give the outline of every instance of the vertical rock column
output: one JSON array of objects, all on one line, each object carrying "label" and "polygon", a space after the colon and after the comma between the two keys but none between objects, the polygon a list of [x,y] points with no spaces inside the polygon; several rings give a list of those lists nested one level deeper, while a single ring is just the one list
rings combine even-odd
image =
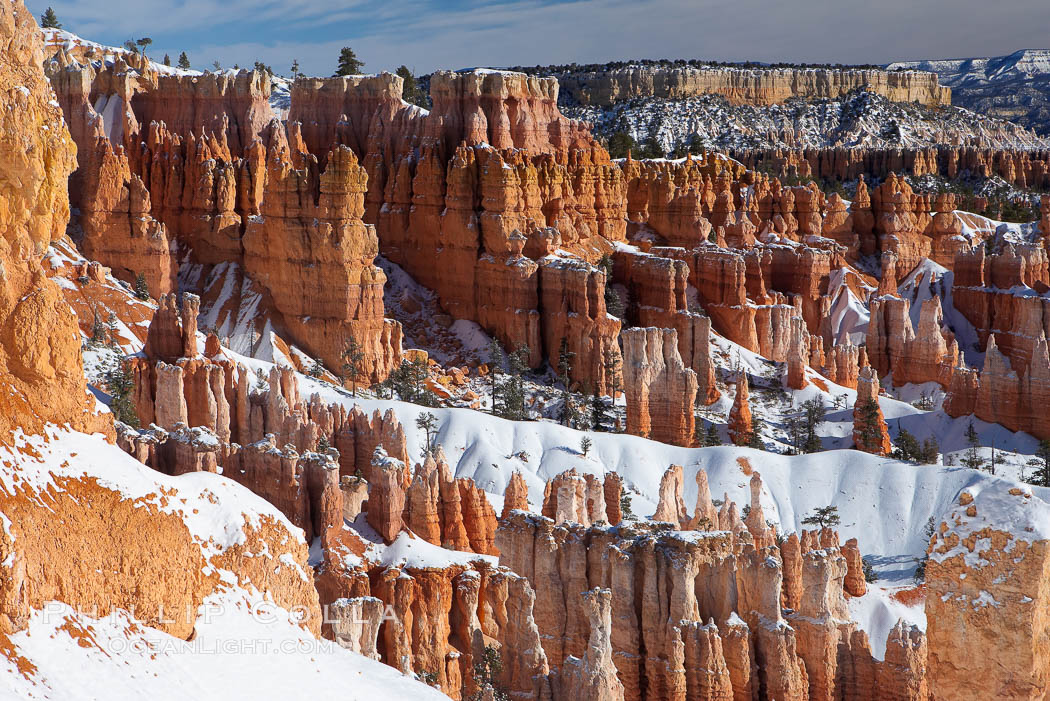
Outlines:
[{"label": "vertical rock column", "polygon": [[686,446],[692,445],[695,423],[693,408],[696,400],[698,385],[696,372],[684,366],[678,350],[676,330],[649,327],[627,329],[621,334],[624,346],[623,376],[627,400],[627,432],[672,444]]}]

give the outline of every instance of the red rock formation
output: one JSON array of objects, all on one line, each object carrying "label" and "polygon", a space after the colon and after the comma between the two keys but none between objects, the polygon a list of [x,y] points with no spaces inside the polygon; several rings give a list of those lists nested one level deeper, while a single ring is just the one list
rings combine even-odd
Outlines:
[{"label": "red rock formation", "polygon": [[789,150],[782,149],[737,151],[732,149],[728,154],[749,168],[754,168],[759,164],[773,167],[775,176],[784,177],[792,171],[798,174],[815,178],[850,180],[865,176],[881,180],[892,173],[920,176],[933,173],[953,180],[963,169],[984,177],[996,175],[1020,187],[1045,187],[1050,181],[1050,152],[1044,150],[1004,151],[969,145],[963,146],[943,145],[937,148],[915,149],[876,149],[836,147],[823,149]]},{"label": "red rock formation", "polygon": [[[1026,490],[1002,487],[994,490],[964,490],[931,539],[926,572],[926,600],[928,653],[927,678],[931,700],[965,697],[996,698],[1038,698],[1046,694],[1050,683],[1045,662],[1047,649],[1040,641],[1044,639],[1047,621],[1039,602],[1045,598],[1036,588],[1043,579],[1047,542],[1031,519],[1037,518],[1035,498]],[[1011,525],[1004,530],[1000,519],[1009,512]],[[973,674],[975,660],[980,660],[980,673]]]},{"label": "red rock formation", "polygon": [[0,417],[0,436],[5,437],[17,427],[29,434],[42,430],[44,423],[71,424],[75,429],[112,431],[108,416],[95,414],[95,400],[86,391],[76,318],[56,284],[46,279],[39,260],[49,244],[63,236],[70,212],[66,180],[75,166],[75,151],[60,111],[41,71],[42,45],[33,18],[19,0],[0,9],[0,155],[0,191],[4,192],[0,216],[0,259],[4,283],[0,296],[0,379],[7,389]]},{"label": "red rock formation", "polygon": [[718,513],[712,501],[706,472],[702,469],[697,471],[695,479],[697,486],[697,499],[693,517],[687,525],[690,530],[710,531],[718,529]]},{"label": "red rock formation", "polygon": [[389,457],[382,448],[377,448],[372,464],[371,478],[369,482],[369,490],[367,514],[368,522],[388,544],[396,539],[402,528],[402,513],[405,507],[405,494],[401,485],[404,464],[397,460]]},{"label": "red rock formation", "polygon": [[866,591],[866,582],[863,569],[863,563],[856,538],[851,538],[839,549],[846,561],[847,570],[843,584],[844,590],[852,596],[863,596]]},{"label": "red rock formation", "polygon": [[753,432],[751,412],[749,402],[748,380],[746,374],[741,373],[736,382],[736,393],[732,407],[730,411],[728,422],[728,429],[730,440],[737,445],[745,445],[750,441]]},{"label": "red rock formation", "polygon": [[608,522],[606,502],[606,486],[591,474],[579,475],[573,468],[558,475],[546,484],[542,511],[543,515],[559,524],[567,522],[578,523],[587,526],[597,522]]},{"label": "red rock formation", "polygon": [[717,400],[720,395],[715,383],[714,366],[711,357],[710,343],[712,330],[710,317],[690,311],[686,300],[690,274],[689,254],[681,249],[654,248],[648,254],[638,255],[626,250],[617,251],[615,255],[617,277],[628,287],[634,313],[640,326],[650,326],[676,329],[678,336],[678,348],[684,363],[697,374],[699,399],[708,405]]},{"label": "red rock formation", "polygon": [[547,361],[553,367],[558,367],[562,339],[566,341],[568,351],[575,354],[572,363],[571,379],[581,384],[603,389],[614,385],[613,378],[606,376],[610,358],[616,363],[619,358],[619,347],[615,340],[620,332],[620,321],[606,312],[605,299],[606,275],[583,261],[573,261],[551,256],[540,260],[540,304],[543,311],[543,347],[547,349]]},{"label": "red rock formation", "polygon": [[918,102],[927,106],[951,104],[951,89],[938,84],[937,75],[920,71],[890,71],[882,69],[802,68],[751,68],[719,66],[630,66],[613,70],[565,72],[558,76],[564,88],[579,104],[605,106],[637,98],[651,97],[680,100],[706,95],[722,95],[730,104],[773,105],[794,98],[814,100],[842,98],[857,89],[882,95],[895,102]]},{"label": "red rock formation", "polygon": [[984,366],[981,372],[961,367],[954,368],[944,406],[950,416],[976,414],[979,418],[1002,424],[1012,430],[1023,430],[1042,438],[1050,436],[1050,424],[1041,408],[1050,394],[1050,374],[1047,370],[1046,334],[1050,329],[1050,316],[1046,292],[1048,277],[1045,252],[1036,247],[1017,247],[1007,244],[1000,255],[986,255],[983,246],[971,253],[956,256],[956,282],[953,288],[953,298],[957,307],[975,326],[982,342],[986,343]]},{"label": "red rock formation", "polygon": [[606,511],[609,524],[614,525],[618,525],[621,521],[623,517],[621,502],[623,491],[623,482],[621,477],[615,472],[610,472],[606,474],[603,484],[604,498],[606,506]]},{"label": "red rock formation", "polygon": [[943,316],[939,297],[933,296],[923,302],[918,330],[913,329],[908,301],[895,297],[882,297],[871,302],[871,314],[867,334],[867,352],[872,366],[881,376],[893,372],[894,384],[937,382],[946,387],[950,384],[952,371],[959,361],[959,349],[953,335],[943,327]]},{"label": "red rock formation", "polygon": [[261,216],[251,220],[244,237],[246,271],[274,293],[274,302],[294,338],[331,368],[341,368],[346,336],[354,337],[364,353],[360,382],[381,381],[401,360],[400,324],[383,318],[382,288],[386,277],[372,262],[379,249],[373,228],[361,222],[367,178],[350,148],[339,147],[328,157],[328,165],[314,186],[307,170],[292,169],[287,148],[280,140],[268,155],[267,193],[261,206]]},{"label": "red rock formation", "polygon": [[582,658],[568,657],[558,674],[554,688],[556,699],[589,699],[595,701],[624,701],[624,688],[617,676],[617,670],[613,663],[611,636],[612,623],[611,608],[612,594],[610,590],[597,588],[581,593],[590,632],[588,645]]},{"label": "red rock formation", "polygon": [[520,470],[515,470],[512,474],[504,493],[504,504],[500,519],[506,519],[513,510],[529,511],[528,496],[528,489]]},{"label": "red rock formation", "polygon": [[[872,659],[865,636],[855,637],[841,589],[848,566],[836,549],[808,551],[798,577],[800,609],[786,620],[781,611],[781,566],[776,547],[756,548],[746,528],[736,533],[714,532],[690,538],[637,524],[617,530],[568,524],[556,527],[550,520],[515,511],[496,534],[502,562],[531,581],[536,589],[536,621],[546,653],[580,658],[588,652],[588,629],[580,626],[579,592],[598,587],[610,589],[611,657],[626,698],[751,698],[762,688],[771,699],[806,699],[823,690],[833,698],[882,698],[863,679],[883,674],[895,695],[921,680],[921,666],[910,668],[895,658],[891,669]],[[563,666],[558,675],[579,668],[573,663]]]},{"label": "red rock formation", "polygon": [[879,380],[874,370],[870,366],[862,369],[858,378],[857,397],[854,409],[854,421],[853,438],[856,449],[879,455],[888,455],[892,447],[887,426],[881,408],[878,404]]},{"label": "red rock formation", "polygon": [[[349,605],[338,600],[342,597],[374,597],[386,609],[375,647],[378,659],[406,672],[424,671],[431,674],[444,692],[454,698],[466,698],[486,692],[475,684],[474,666],[489,645],[501,651],[502,668],[494,682],[513,699],[551,698],[547,663],[533,616],[534,592],[526,580],[504,569],[480,562],[446,567],[388,567],[366,561],[362,570],[360,563],[346,569],[347,563],[327,562],[322,565],[319,586],[338,594],[329,600],[323,592],[321,600],[335,620],[332,629],[363,637],[372,633],[371,617],[354,627],[339,613]],[[358,547],[348,540],[347,546]]]},{"label": "red rock formation", "polygon": [[629,328],[621,334],[624,346],[624,359],[623,370],[625,391],[627,396],[627,432],[674,444],[687,446],[692,444],[695,422],[693,407],[697,391],[696,373],[683,364],[677,345],[677,333],[672,329],[650,328]]},{"label": "red rock formation", "polygon": [[688,519],[682,495],[683,489],[683,468],[679,465],[671,465],[665,472],[661,478],[657,508],[652,517],[654,521],[670,523],[678,530],[682,522]]}]

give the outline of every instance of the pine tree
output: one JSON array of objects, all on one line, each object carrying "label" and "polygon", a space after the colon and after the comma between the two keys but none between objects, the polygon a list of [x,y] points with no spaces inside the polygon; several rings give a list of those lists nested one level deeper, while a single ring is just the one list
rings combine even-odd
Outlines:
[{"label": "pine tree", "polygon": [[91,345],[103,345],[106,341],[107,330],[101,319],[97,312],[93,312],[92,333],[90,340]]},{"label": "pine tree", "polygon": [[141,425],[134,408],[133,396],[135,387],[133,376],[127,361],[122,359],[116,362],[106,373],[104,378],[106,386],[111,398],[110,408],[115,420],[137,429]]},{"label": "pine tree", "polygon": [[52,8],[48,7],[45,12],[41,15],[41,19],[40,23],[42,28],[49,29],[61,29],[63,25],[59,22],[56,14]]},{"label": "pine tree", "polygon": [[527,345],[523,345],[508,356],[508,362],[509,370],[508,377],[504,383],[503,397],[504,407],[504,417],[513,420],[524,420],[528,418],[525,403],[525,385],[524,376],[527,369],[530,350]]},{"label": "pine tree", "polygon": [[432,432],[436,430],[437,420],[435,415],[429,412],[423,412],[416,418],[415,423],[416,427],[425,432],[424,459],[433,452],[434,448],[432,437]]},{"label": "pine tree", "polygon": [[633,519],[632,504],[632,499],[629,493],[625,490],[621,492],[620,501],[620,507],[623,520]]},{"label": "pine tree", "polygon": [[345,378],[350,380],[352,384],[352,396],[356,397],[357,382],[362,373],[363,369],[362,365],[364,358],[364,352],[362,347],[353,336],[349,336],[346,341],[342,354],[343,364],[342,368]]},{"label": "pine tree", "polygon": [[802,452],[803,437],[803,422],[797,417],[792,416],[786,419],[785,425],[788,435],[788,441],[791,446],[791,450],[790,454],[797,455]]},{"label": "pine tree", "polygon": [[153,43],[151,37],[142,37],[135,42],[139,48],[142,55],[146,56],[146,48]]},{"label": "pine tree", "polygon": [[968,426],[965,436],[968,446],[965,454],[961,461],[961,465],[970,469],[980,470],[986,467],[987,463],[980,454],[980,439],[972,422]]},{"label": "pine tree", "polygon": [[756,417],[752,417],[752,429],[748,437],[746,444],[747,447],[760,450],[765,450],[765,444],[762,438],[761,431],[763,425],[761,420]]},{"label": "pine tree", "polygon": [[327,453],[331,448],[330,441],[326,433],[322,433],[319,437],[316,452],[321,453]]},{"label": "pine tree", "polygon": [[343,47],[340,53],[337,70],[334,76],[345,76],[361,74],[364,64],[356,56],[355,52],[349,47]]},{"label": "pine tree", "polygon": [[936,439],[931,436],[923,441],[921,457],[920,462],[923,464],[936,464],[940,453],[939,450],[939,445]]},{"label": "pine tree", "polygon": [[410,361],[404,361],[390,376],[391,387],[398,395],[401,400],[423,405],[424,406],[438,406],[438,400],[435,394],[425,386],[428,375],[428,362],[423,356],[419,356]]},{"label": "pine tree", "polygon": [[150,296],[147,281],[144,273],[138,273],[133,287],[133,291],[136,298],[144,301],[149,300]]},{"label": "pine tree", "polygon": [[593,431],[605,431],[604,424],[608,421],[609,417],[608,409],[606,405],[604,397],[595,391],[591,395],[591,426]]},{"label": "pine tree", "polygon": [[558,365],[558,376],[563,385],[562,396],[562,404],[560,420],[566,426],[575,425],[578,418],[578,413],[570,389],[572,362],[576,354],[568,349],[567,340],[563,337],[559,348]]},{"label": "pine tree", "polygon": [[714,423],[713,422],[708,424],[707,430],[704,441],[704,446],[711,447],[722,445],[722,439]]},{"label": "pine tree", "polygon": [[293,60],[290,72],[293,78],[298,78],[301,74],[299,65],[297,59],[293,59]]},{"label": "pine tree", "polygon": [[593,444],[590,438],[584,435],[581,440],[580,447],[580,451],[583,457],[587,457],[589,451]]},{"label": "pine tree", "polygon": [[192,67],[185,51],[181,52],[177,63],[177,67],[182,70],[188,70]]},{"label": "pine tree", "polygon": [[165,54],[163,58],[163,65],[171,67],[170,66],[172,65],[170,56],[169,54]]},{"label": "pine tree", "polygon": [[877,402],[871,398],[860,405],[860,414],[859,419],[861,423],[859,432],[860,444],[856,447],[867,452],[882,454],[882,435],[879,423],[879,408]]},{"label": "pine tree", "polygon": [[614,405],[617,394],[621,391],[621,375],[622,357],[616,352],[619,348],[608,347],[605,352],[603,359],[603,368],[607,382],[609,386],[609,396],[613,399]]},{"label": "pine tree", "polygon": [[696,418],[694,436],[696,444],[700,447],[710,447],[723,445],[714,422],[708,422],[705,427],[703,419]]},{"label": "pine tree", "polygon": [[492,398],[492,415],[499,415],[500,382],[499,379],[506,356],[501,345],[494,336],[490,341],[488,349],[489,357],[490,386]]},{"label": "pine tree", "polygon": [[896,445],[891,455],[893,458],[904,461],[917,462],[922,458],[922,451],[917,438],[903,427],[900,427]]},{"label": "pine tree", "polygon": [[1050,487],[1050,440],[1044,439],[1040,441],[1035,453],[1034,458],[1028,461],[1028,464],[1036,468],[1032,477],[1029,481],[1037,486]]},{"label": "pine tree", "polygon": [[806,453],[812,453],[821,451],[823,447],[821,439],[816,432],[816,428],[825,420],[826,408],[820,396],[802,403],[804,414],[803,418],[804,438],[802,451]]},{"label": "pine tree", "polygon": [[840,522],[840,518],[838,514],[837,507],[830,505],[815,509],[812,514],[802,519],[802,524],[816,526],[821,529],[837,526]]},{"label": "pine tree", "polygon": [[420,89],[416,78],[410,69],[406,65],[402,65],[396,69],[395,73],[403,79],[402,99],[406,102],[422,107],[426,107],[426,97]]}]

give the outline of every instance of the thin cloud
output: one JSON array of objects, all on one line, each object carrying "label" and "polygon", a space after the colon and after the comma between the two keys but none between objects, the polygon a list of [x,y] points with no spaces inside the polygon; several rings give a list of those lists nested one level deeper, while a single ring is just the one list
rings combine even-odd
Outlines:
[{"label": "thin cloud", "polygon": [[154,54],[188,52],[195,65],[208,65],[217,58],[225,66],[262,61],[285,73],[295,58],[306,73],[331,74],[340,47],[351,44],[369,71],[390,70],[403,63],[420,71],[483,65],[494,66],[603,61],[632,58],[699,58],[731,60],[879,63],[916,58],[993,55],[1046,45],[1045,27],[1050,25],[1050,4],[1042,0],[1004,0],[993,4],[983,0],[887,0],[874,4],[867,0],[803,0],[793,3],[772,3],[767,0],[510,0],[491,4],[477,0],[381,2],[366,0],[112,0],[30,0],[30,8],[39,15],[50,3],[68,29],[91,39],[117,44],[132,36],[150,35],[154,40]]}]

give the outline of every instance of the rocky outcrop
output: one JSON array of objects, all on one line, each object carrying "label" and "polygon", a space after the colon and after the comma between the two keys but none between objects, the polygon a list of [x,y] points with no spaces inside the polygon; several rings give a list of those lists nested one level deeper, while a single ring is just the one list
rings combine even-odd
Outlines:
[{"label": "rocky outcrop", "polygon": [[871,91],[898,102],[919,102],[926,105],[947,105],[951,103],[951,89],[939,85],[936,74],[922,71],[887,71],[875,69],[785,68],[681,67],[634,66],[602,72],[574,72],[557,74],[563,90],[578,104],[603,106],[640,97],[654,97],[678,100],[708,94],[725,96],[731,104],[770,105],[780,103],[790,98],[823,99],[841,97],[857,89]]},{"label": "rocky outcrop", "polygon": [[745,445],[751,440],[753,432],[753,424],[749,400],[748,377],[741,372],[736,382],[736,391],[733,404],[731,408],[728,420],[728,429],[730,440],[737,445]]},{"label": "rocky outcrop", "polygon": [[286,127],[273,120],[269,105],[270,79],[266,72],[209,73],[202,76],[158,75],[147,63],[127,65],[130,55],[118,56],[114,65],[89,57],[83,65],[60,50],[49,69],[84,159],[72,192],[81,214],[85,252],[109,264],[126,282],[143,273],[150,291],[158,296],[175,288],[175,242],[187,246],[193,260],[206,266],[241,263],[267,293],[262,305],[253,304],[255,314],[273,314],[276,327],[328,366],[341,371],[344,340],[352,336],[365,353],[357,380],[366,383],[382,380],[400,361],[400,326],[383,318],[382,287],[386,277],[372,263],[379,246],[373,230],[362,222],[367,175],[350,150],[330,141],[320,153],[308,153],[297,123]]},{"label": "rocky outcrop", "polygon": [[896,296],[873,299],[870,306],[871,314],[867,332],[867,354],[873,368],[882,376],[892,372],[894,384],[900,386],[909,383],[937,382],[945,387],[949,387],[953,370],[959,362],[960,354],[954,336],[944,325],[940,297],[933,296],[923,301],[917,330],[912,325],[909,302]]},{"label": "rocky outcrop", "polygon": [[339,598],[326,606],[327,617],[330,621],[328,634],[341,646],[371,659],[378,660],[377,641],[383,614],[384,605],[380,599],[373,597]]},{"label": "rocky outcrop", "polygon": [[20,0],[0,7],[0,193],[0,262],[3,284],[0,293],[0,382],[7,388],[0,417],[0,441],[18,427],[28,434],[39,432],[45,423],[66,424],[89,432],[99,430],[112,433],[108,416],[98,415],[85,383],[76,318],[56,284],[47,279],[41,266],[41,255],[52,242],[62,237],[69,218],[67,180],[76,163],[76,152],[59,108],[41,70],[42,46],[35,22]]},{"label": "rocky outcrop", "polygon": [[372,464],[367,513],[367,521],[388,544],[397,538],[402,526],[402,513],[405,508],[405,494],[401,484],[405,467],[400,461],[390,458],[382,448],[377,448]]},{"label": "rocky outcrop", "polygon": [[[496,525],[496,515],[483,492],[468,478],[455,479],[440,447],[435,454],[429,454],[422,465],[416,465],[412,482],[406,490],[403,523],[409,530],[430,543],[451,549],[492,555],[497,554],[492,544]],[[507,491],[517,488],[513,477]],[[524,489],[524,483],[518,473],[519,487]],[[527,488],[522,498],[527,498]],[[523,508],[527,509],[527,500]]]},{"label": "rocky outcrop", "polygon": [[591,699],[595,701],[624,701],[624,686],[617,677],[617,671],[612,658],[611,630],[612,626],[611,605],[612,594],[610,590],[597,588],[582,593],[583,607],[590,630],[588,645],[582,658],[567,657],[560,670],[554,686],[556,699]]},{"label": "rocky outcrop", "polygon": [[517,510],[529,511],[528,496],[528,489],[520,470],[515,470],[512,474],[504,493],[504,504],[500,519],[506,519],[512,511]]},{"label": "rocky outcrop", "polygon": [[[849,148],[845,147],[794,149],[749,149],[745,151],[731,149],[728,154],[752,170],[760,165],[778,177],[794,174],[804,177],[849,181],[863,176],[880,180],[892,173],[921,176],[930,174],[952,179],[967,171],[978,177],[997,176],[1021,188],[1040,188],[1050,184],[1050,153],[1042,148],[1011,150],[989,147],[988,143],[970,143],[966,145],[950,145],[942,143],[934,147],[920,148]],[[1020,129],[1005,122],[1004,129]],[[945,216],[940,222],[947,223],[950,218]],[[855,201],[851,211],[857,212]]]},{"label": "rocky outcrop", "polygon": [[711,356],[712,323],[710,317],[689,309],[687,298],[690,273],[689,254],[682,249],[671,249],[652,247],[647,254],[637,254],[627,249],[617,250],[614,255],[614,278],[628,287],[628,296],[632,303],[627,315],[637,321],[637,325],[676,329],[678,336],[678,346],[683,362],[696,373],[698,384],[698,400],[708,405],[717,400],[720,395],[715,383],[714,366]]},{"label": "rocky outcrop", "polygon": [[953,370],[944,407],[950,416],[974,414],[983,419],[1001,424],[1012,430],[1024,430],[1040,438],[1050,436],[1050,424],[1041,408],[1050,394],[1050,375],[1047,371],[1047,336],[1050,326],[1047,302],[1048,277],[1045,251],[1032,246],[1018,247],[1006,243],[999,255],[986,255],[983,248],[956,257],[957,272],[952,292],[958,308],[974,325],[985,348],[984,364],[980,371],[957,366]]},{"label": "rocky outcrop", "polygon": [[880,389],[878,377],[870,366],[862,369],[858,378],[856,402],[854,406],[853,429],[853,441],[858,450],[879,455],[888,455],[892,448],[888,430],[878,399]]},{"label": "rocky outcrop", "polygon": [[[810,548],[801,558],[800,583],[803,594],[797,613],[785,618],[780,608],[783,571],[778,546],[757,546],[748,530],[675,533],[637,523],[615,529],[575,524],[556,526],[548,519],[515,511],[501,526],[496,536],[502,563],[530,580],[536,592],[536,622],[547,657],[594,659],[591,632],[580,592],[596,588],[609,588],[610,652],[625,699],[660,698],[753,698],[761,689],[764,699],[849,698],[906,698],[902,684],[916,683],[921,667],[910,674],[906,655],[899,655],[885,679],[900,679],[883,691],[865,685],[863,674],[880,674],[885,664],[873,660],[865,637],[855,637],[842,589],[848,566],[839,551]],[[557,671],[558,679],[575,678],[581,665],[571,659]],[[605,664],[590,664],[586,670],[605,669]]]},{"label": "rocky outcrop", "polygon": [[[354,611],[360,599],[362,613],[369,614],[376,606],[368,600],[378,600],[382,617],[375,643],[376,658],[408,674],[425,672],[452,698],[484,697],[485,690],[477,687],[474,664],[480,663],[487,647],[499,652],[502,668],[495,671],[494,685],[516,701],[551,697],[549,668],[533,615],[535,595],[527,580],[503,568],[479,561],[442,567],[390,567],[358,558],[341,561],[336,553],[319,568],[318,583],[322,591],[321,602],[329,611],[333,636],[352,647],[356,643],[367,651],[374,620],[371,615],[361,616],[358,623],[346,620],[345,610]],[[342,545],[352,551],[364,544],[352,534],[345,533]]]},{"label": "rocky outcrop", "polygon": [[[964,697],[1035,699],[1045,695],[1050,684],[1046,671],[1046,596],[1039,587],[1044,578],[1046,559],[1046,531],[1031,521],[1041,507],[1028,491],[996,485],[996,489],[964,490],[931,539],[929,559],[926,566],[928,669],[929,698],[937,700]],[[974,660],[980,659],[981,674],[973,674]]]},{"label": "rocky outcrop", "polygon": [[677,530],[688,517],[682,496],[683,488],[683,468],[679,465],[671,465],[664,473],[660,482],[658,502],[656,510],[652,516],[653,521],[663,522],[672,524]]},{"label": "rocky outcrop", "polygon": [[341,369],[347,336],[356,340],[363,354],[358,382],[369,383],[380,380],[401,363],[401,332],[399,323],[383,318],[382,290],[386,275],[371,262],[378,253],[378,242],[373,228],[362,222],[367,176],[349,147],[339,147],[329,155],[326,168],[314,185],[309,175],[309,168],[293,169],[287,145],[280,141],[269,151],[267,162],[267,188],[259,216],[251,220],[244,237],[245,267],[249,274],[275,293],[272,299],[294,338],[329,367]]},{"label": "rocky outcrop", "polygon": [[607,504],[607,496],[616,496],[616,506],[619,507],[619,497],[608,476],[616,473],[609,473],[604,483],[592,474],[579,475],[573,468],[547,482],[545,488],[542,514],[558,523],[578,523],[585,526],[601,522],[610,522]]},{"label": "rocky outcrop", "polygon": [[693,411],[698,385],[695,371],[684,366],[678,350],[677,332],[672,329],[661,329],[650,327],[626,329],[622,334],[624,359],[623,370],[625,392],[627,397],[627,432],[678,445],[690,446],[693,440],[695,420]]}]

